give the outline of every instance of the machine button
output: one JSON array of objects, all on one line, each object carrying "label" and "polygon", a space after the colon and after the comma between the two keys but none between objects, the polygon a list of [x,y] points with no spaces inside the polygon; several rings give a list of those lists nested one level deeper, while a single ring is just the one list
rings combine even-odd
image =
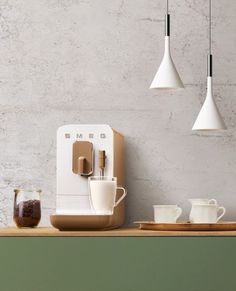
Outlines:
[{"label": "machine button", "polygon": [[105,133],[101,133],[100,136],[101,139],[105,139],[106,137]]},{"label": "machine button", "polygon": [[77,134],[76,136],[77,140],[78,138],[82,139],[83,138],[83,134]]}]

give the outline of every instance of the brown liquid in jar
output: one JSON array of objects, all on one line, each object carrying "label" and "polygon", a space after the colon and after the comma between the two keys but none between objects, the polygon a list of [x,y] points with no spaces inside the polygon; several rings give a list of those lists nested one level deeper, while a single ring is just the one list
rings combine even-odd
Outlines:
[{"label": "brown liquid in jar", "polygon": [[23,201],[17,204],[14,209],[14,220],[17,226],[20,227],[33,227],[37,226],[41,218],[41,209],[40,200],[30,200],[26,201]]}]

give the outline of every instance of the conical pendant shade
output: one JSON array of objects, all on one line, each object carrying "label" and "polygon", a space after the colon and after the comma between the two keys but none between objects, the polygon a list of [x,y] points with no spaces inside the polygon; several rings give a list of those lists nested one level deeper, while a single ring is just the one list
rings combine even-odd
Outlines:
[{"label": "conical pendant shade", "polygon": [[221,116],[214,99],[212,92],[212,77],[208,76],[207,79],[207,95],[205,101],[197,118],[192,129],[193,130],[222,130],[226,129],[226,127],[222,117]]},{"label": "conical pendant shade", "polygon": [[211,43],[211,17],[212,13],[211,4],[212,4],[211,0],[209,0],[209,53],[207,59],[207,65],[208,63],[207,70],[207,95],[204,103],[196,120],[192,129],[193,130],[205,131],[218,130],[223,130],[227,129],[225,125],[224,121],[218,109],[212,93],[212,64]]},{"label": "conical pendant shade", "polygon": [[165,36],[165,50],[163,59],[152,83],[150,87],[150,89],[157,89],[155,88],[164,89],[171,89],[184,88],[183,82],[182,81],[177,71],[174,63],[171,56],[170,49],[170,38],[169,36]]}]

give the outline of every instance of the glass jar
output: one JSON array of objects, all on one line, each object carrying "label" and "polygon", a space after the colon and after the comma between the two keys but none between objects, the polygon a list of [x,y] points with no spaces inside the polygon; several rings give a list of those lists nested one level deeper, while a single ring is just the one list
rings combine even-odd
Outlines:
[{"label": "glass jar", "polygon": [[14,192],[15,192],[14,203],[14,220],[17,226],[20,227],[33,227],[37,226],[40,221],[41,217],[41,190],[31,190],[15,189]]}]

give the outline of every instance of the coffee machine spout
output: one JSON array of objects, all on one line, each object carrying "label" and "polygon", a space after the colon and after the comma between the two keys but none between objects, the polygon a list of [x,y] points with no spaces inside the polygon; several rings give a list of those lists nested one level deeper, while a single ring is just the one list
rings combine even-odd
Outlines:
[{"label": "coffee machine spout", "polygon": [[78,160],[78,174],[83,175],[85,172],[85,168],[86,158],[84,157],[79,157]]},{"label": "coffee machine spout", "polygon": [[93,172],[93,145],[91,142],[83,141],[77,141],[73,143],[73,158],[72,156],[73,161],[72,170],[74,174],[77,174],[81,176],[90,176]]}]

